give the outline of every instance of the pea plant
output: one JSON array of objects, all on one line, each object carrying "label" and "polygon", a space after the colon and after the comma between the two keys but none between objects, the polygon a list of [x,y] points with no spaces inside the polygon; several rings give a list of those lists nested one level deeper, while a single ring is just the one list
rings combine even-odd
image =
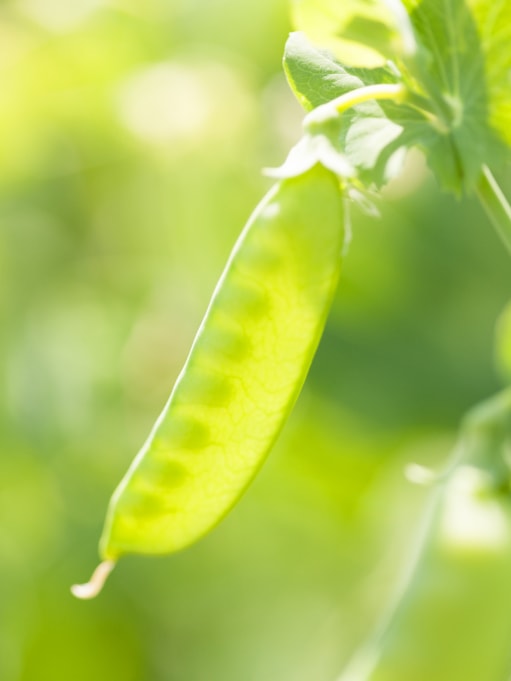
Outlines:
[{"label": "pea plant", "polygon": [[[302,137],[280,168],[265,171],[277,182],[255,210],[234,247],[179,378],[153,430],[112,497],[100,545],[102,561],[89,582],[72,588],[78,598],[95,597],[120,556],[129,553],[160,554],[180,550],[203,536],[233,507],[265,459],[291,410],[303,384],[324,327],[350,237],[350,207],[355,203],[371,213],[373,196],[402,169],[407,149],[420,148],[441,189],[459,197],[476,194],[507,249],[511,251],[511,209],[493,174],[507,162],[511,138],[511,2],[501,0],[295,0],[292,9],[295,28],[285,47],[284,68],[290,87],[306,112]],[[408,471],[413,480],[432,485],[431,499],[399,592],[378,626],[341,675],[341,681],[507,681],[511,672],[511,604],[499,587],[511,573],[511,502],[508,448],[511,431],[511,392],[505,391],[473,409],[463,421],[457,445],[443,472],[436,474],[415,466]]]}]

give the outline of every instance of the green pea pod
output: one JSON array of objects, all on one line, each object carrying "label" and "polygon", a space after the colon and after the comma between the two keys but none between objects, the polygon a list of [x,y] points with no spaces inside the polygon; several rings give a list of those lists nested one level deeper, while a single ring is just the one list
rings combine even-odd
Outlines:
[{"label": "green pea pod", "polygon": [[302,175],[280,181],[259,204],[237,242],[219,282],[184,367],[164,409],[148,439],[112,497],[100,546],[103,562],[89,583],[72,588],[76,596],[88,598],[96,594],[115,561],[125,553],[161,554],[177,551],[194,542],[220,521],[238,499],[256,473],[280,431],[298,395],[314,355],[337,284],[344,236],[343,201],[337,177],[319,164]]},{"label": "green pea pod", "polygon": [[399,598],[375,634],[354,658],[338,681],[508,681],[511,670],[511,500],[509,488],[509,473],[504,463],[506,441],[491,431],[486,434],[474,431],[462,444],[462,457],[434,492],[420,537],[420,544]]}]

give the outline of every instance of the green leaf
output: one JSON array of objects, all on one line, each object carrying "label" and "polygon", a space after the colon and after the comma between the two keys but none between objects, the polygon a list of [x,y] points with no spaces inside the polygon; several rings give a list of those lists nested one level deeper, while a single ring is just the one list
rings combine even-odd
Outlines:
[{"label": "green leaf", "polygon": [[415,51],[415,39],[405,10],[399,0],[300,0],[293,0],[293,19],[296,28],[303,31],[315,42],[331,49],[337,58],[346,65],[372,68],[385,65],[386,61]]},{"label": "green leaf", "polygon": [[489,116],[491,125],[497,130],[507,144],[511,146],[511,2],[507,0],[469,0],[478,31],[482,49],[485,56],[485,68],[486,82],[489,104]]},{"label": "green leaf", "polygon": [[302,106],[309,111],[343,94],[363,85],[360,79],[350,73],[334,59],[332,55],[313,46],[302,32],[295,32],[290,34],[286,43],[283,62],[286,77],[293,92]]},{"label": "green leaf", "polygon": [[[435,129],[425,115],[410,106],[395,104],[391,102],[365,102],[350,109],[337,119],[331,121],[320,131],[357,171],[359,179],[367,186],[381,187],[399,168],[399,161],[405,149],[417,145],[426,151],[429,162],[444,186],[448,186],[452,177],[457,171],[449,138]],[[319,50],[311,45],[302,33],[292,33],[287,41],[284,58],[284,67],[291,88],[306,110],[311,110],[345,93],[370,84],[398,82],[398,75],[390,69],[348,69],[342,66],[326,51]]]},{"label": "green leaf", "polygon": [[[429,165],[442,187],[458,195],[474,190],[484,164],[495,165],[501,162],[507,150],[506,144],[511,141],[511,51],[507,47],[511,33],[511,2],[501,0],[492,4],[484,0],[422,0],[404,0],[418,43],[417,52],[403,55],[398,68],[359,69],[342,65],[333,53],[311,47],[303,36],[293,34],[286,47],[285,68],[291,87],[305,108],[309,110],[356,88],[377,83],[404,82],[412,94],[408,103],[399,105],[385,102],[360,104],[340,116],[336,141],[339,151],[346,155],[364,183],[382,184],[388,174],[389,161],[400,147],[418,146],[424,151]],[[326,36],[321,44],[328,48],[329,41]],[[337,30],[334,15],[332,32]],[[347,3],[352,9],[357,3]]]},{"label": "green leaf", "polygon": [[[342,66],[327,52],[318,50],[310,44],[304,34],[296,32],[290,35],[286,45],[284,57],[284,68],[292,90],[306,110],[311,110],[347,92],[354,90],[372,82],[394,82],[395,78],[387,69],[347,69]],[[386,168],[389,154],[383,153],[403,133],[403,128],[389,119],[378,104],[374,102],[368,102],[357,106],[338,118],[331,121],[321,130],[321,134],[330,140],[332,146],[349,161],[366,184],[382,185],[386,178]]]},{"label": "green leaf", "polygon": [[462,190],[471,190],[479,178],[483,164],[498,162],[503,154],[503,147],[491,125],[491,101],[487,81],[487,57],[484,44],[470,7],[465,0],[405,0],[417,36],[428,58],[411,65],[425,93],[432,103],[444,134],[450,143],[442,144],[443,149],[450,145],[452,171],[447,172],[440,156],[432,161],[432,166],[437,174],[444,177],[444,185],[458,193]]}]

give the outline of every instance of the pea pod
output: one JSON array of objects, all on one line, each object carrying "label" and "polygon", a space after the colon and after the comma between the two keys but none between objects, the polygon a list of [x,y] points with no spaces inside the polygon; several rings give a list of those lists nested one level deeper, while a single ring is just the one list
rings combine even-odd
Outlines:
[{"label": "pea pod", "polygon": [[343,241],[343,201],[337,177],[318,163],[304,174],[280,181],[257,207],[236,244],[215,291],[188,358],[165,407],[149,437],[111,499],[99,550],[104,561],[88,584],[75,586],[73,592],[80,597],[93,597],[118,558],[127,553],[161,554],[180,550],[204,535],[227,513],[251,481],[277,437],[299,393],[319,341],[338,279]]},{"label": "pea pod", "polygon": [[455,465],[433,493],[420,538],[420,545],[397,601],[374,635],[354,658],[338,681],[508,681],[511,670],[511,504],[509,471],[505,462],[505,453],[509,443],[508,423],[511,419],[511,396],[508,392],[478,412],[463,437]]}]

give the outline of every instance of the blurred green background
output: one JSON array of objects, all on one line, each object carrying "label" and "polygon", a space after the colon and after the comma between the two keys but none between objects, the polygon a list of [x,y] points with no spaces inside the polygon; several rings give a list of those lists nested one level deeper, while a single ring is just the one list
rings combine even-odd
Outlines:
[{"label": "blurred green background", "polygon": [[71,583],[87,579],[97,560],[97,544],[108,498],[157,416],[176,377],[230,249],[249,213],[269,185],[259,168],[279,164],[300,133],[301,112],[288,90],[279,64],[289,27],[286,0],[24,0],[0,2],[0,679],[4,681],[326,681],[334,678],[385,602],[427,493],[406,482],[402,470],[408,460],[435,466],[447,456],[460,417],[467,408],[499,388],[493,348],[494,324],[511,290],[511,264],[476,203],[441,196],[418,155],[411,155],[404,178],[393,182],[380,202],[381,220],[354,214],[354,237],[334,308],[303,395],[266,467],[237,508],[213,533],[189,550],[169,558],[125,558],[96,602],[78,602],[68,592]]}]

